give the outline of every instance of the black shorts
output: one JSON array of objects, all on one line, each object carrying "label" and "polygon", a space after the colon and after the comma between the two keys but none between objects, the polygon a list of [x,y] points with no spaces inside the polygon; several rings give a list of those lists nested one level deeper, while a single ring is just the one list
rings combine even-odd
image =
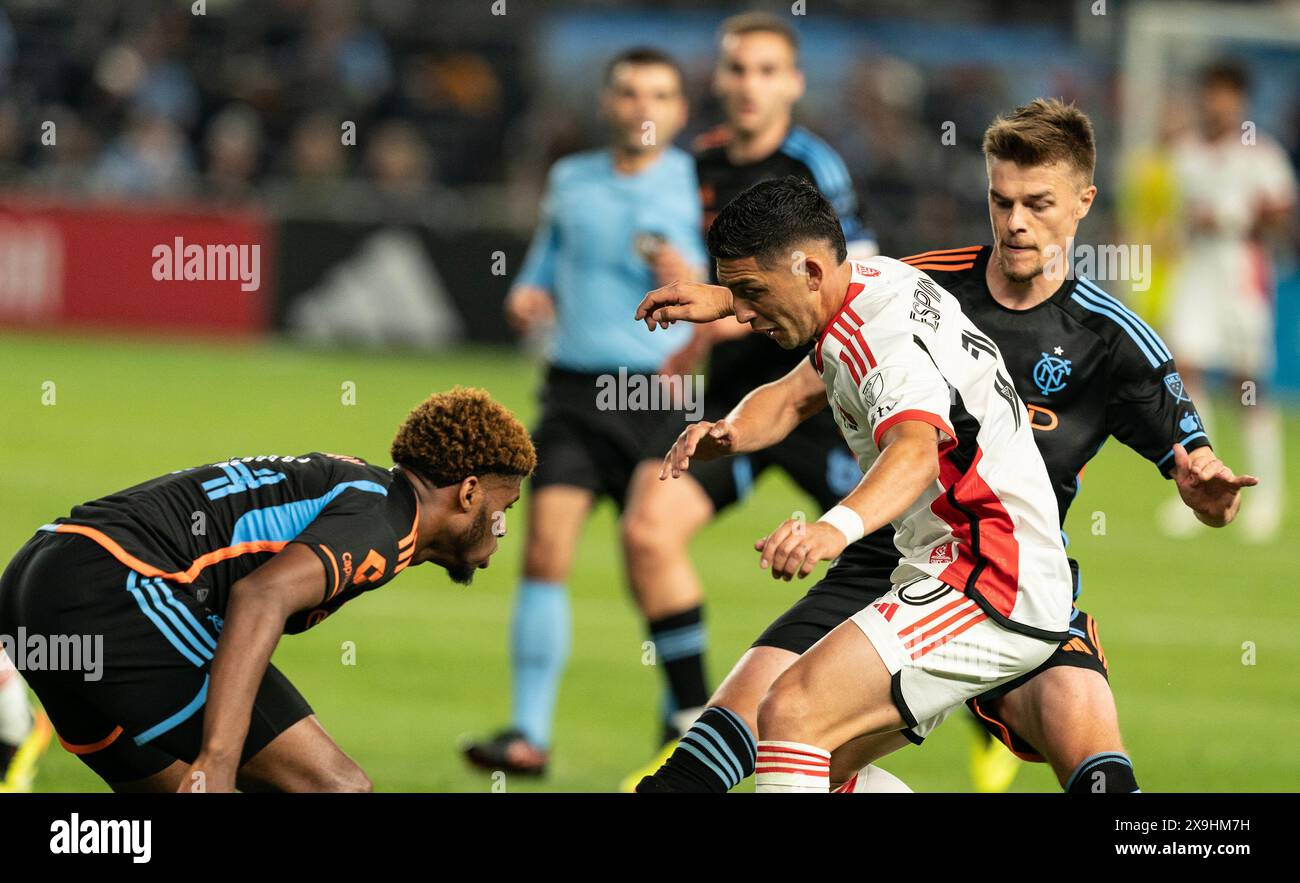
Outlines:
[{"label": "black shorts", "polygon": [[[569,485],[590,490],[599,497],[608,496],[622,509],[634,469],[641,461],[663,455],[667,450],[655,453],[652,440],[671,434],[674,440],[686,423],[683,410],[601,408],[598,399],[600,375],[570,371],[551,366],[539,396],[541,408],[540,422],[532,435],[539,462],[531,480],[534,490],[553,485]],[[647,376],[628,374],[629,378]]]},{"label": "black shorts", "polygon": [[[32,657],[19,669],[39,698],[65,748],[111,785],[151,777],[176,761],[192,762],[200,748],[211,661],[222,620],[185,588],[135,573],[97,544],[81,536],[38,532],[14,557],[0,578],[0,634],[32,646],[35,638],[52,648],[58,639],[66,650],[57,666],[48,651],[41,665]],[[241,762],[247,761],[283,731],[313,713],[307,702],[281,673],[270,665],[256,697]],[[82,649],[80,658],[70,652],[74,644]]]},{"label": "black shorts", "polygon": [[[770,646],[801,654],[840,624],[886,593],[891,587],[890,575],[893,567],[882,544],[882,534],[874,534],[850,545],[822,579],[765,630],[752,646]],[[967,702],[968,707],[978,722],[1021,759],[1038,762],[1045,760],[1001,719],[998,710],[1000,698],[1049,668],[1061,666],[1074,666],[1093,670],[1108,678],[1108,664],[1100,643],[1095,621],[1088,613],[1075,609],[1070,626],[1070,638],[1060,644],[1055,652],[1036,669],[988,691]],[[904,735],[917,745],[924,739],[910,730],[903,730]],[[1077,582],[1078,564],[1071,560],[1071,567]]]},{"label": "black shorts", "polygon": [[981,725],[1020,759],[1033,762],[1046,762],[1033,747],[1002,720],[999,711],[1000,698],[1048,669],[1063,666],[1077,667],[1096,671],[1108,680],[1108,664],[1099,637],[1095,620],[1086,612],[1075,609],[1070,624],[1070,638],[1059,645],[1055,652],[1036,669],[967,701],[967,706]]},{"label": "black shorts", "polygon": [[[837,504],[861,482],[862,473],[854,456],[841,435],[829,411],[823,411],[797,426],[785,440],[762,451],[705,462],[692,463],[688,474],[700,483],[717,512],[747,497],[759,476],[770,467],[780,467],[804,491],[815,500],[823,512]],[[704,420],[721,420],[744,395],[738,392],[733,398],[721,395],[705,396]],[[668,452],[684,426],[678,425],[672,431],[661,434],[653,443],[652,458],[662,459]]]},{"label": "black shorts", "polygon": [[891,531],[888,541],[888,550],[883,549],[881,535],[871,535],[851,544],[832,565],[824,577],[790,608],[769,625],[754,643],[753,647],[770,646],[802,654],[828,633],[889,591],[892,587],[890,576],[895,566],[887,555],[891,553],[896,562],[897,552],[893,545]]}]

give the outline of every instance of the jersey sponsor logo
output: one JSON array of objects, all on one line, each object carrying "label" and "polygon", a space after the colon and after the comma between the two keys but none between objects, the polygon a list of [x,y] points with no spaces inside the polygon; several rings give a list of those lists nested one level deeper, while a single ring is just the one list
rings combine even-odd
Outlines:
[{"label": "jersey sponsor logo", "polygon": [[1072,370],[1072,361],[1061,358],[1062,349],[1057,347],[1053,356],[1043,351],[1040,359],[1034,366],[1032,372],[1033,381],[1043,395],[1047,395],[1063,390],[1066,386]]},{"label": "jersey sponsor logo", "polygon": [[954,543],[945,543],[932,549],[929,556],[929,563],[934,564],[947,564],[951,563],[955,560]]},{"label": "jersey sponsor logo", "polygon": [[[1027,404],[1026,407],[1030,417],[1030,424],[1033,429],[1040,431],[1053,431],[1059,426],[1059,418],[1055,412],[1042,406]],[[1043,415],[1043,419],[1039,420],[1039,415]]]},{"label": "jersey sponsor logo", "polygon": [[1174,396],[1175,400],[1179,402],[1191,402],[1190,396],[1187,393],[1183,382],[1178,372],[1174,372],[1164,376],[1164,383],[1170,394]]},{"label": "jersey sponsor logo", "polygon": [[1199,431],[1203,428],[1198,414],[1194,411],[1185,411],[1180,421],[1179,425],[1181,430],[1186,433],[1193,433]]},{"label": "jersey sponsor logo", "polygon": [[357,571],[352,581],[352,585],[360,585],[377,581],[382,577],[386,569],[386,559],[375,550],[371,549]]},{"label": "jersey sponsor logo", "polygon": [[913,308],[910,314],[910,318],[937,331],[941,317],[937,308],[942,296],[932,281],[927,278],[923,277],[917,280],[917,286],[913,294]]}]

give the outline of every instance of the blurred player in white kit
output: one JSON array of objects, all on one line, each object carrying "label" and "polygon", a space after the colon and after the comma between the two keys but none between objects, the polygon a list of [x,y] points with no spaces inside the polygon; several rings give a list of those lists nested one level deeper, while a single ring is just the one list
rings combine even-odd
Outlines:
[{"label": "blurred player in white kit", "polygon": [[[1287,156],[1277,143],[1245,120],[1250,85],[1245,71],[1233,63],[1219,63],[1204,70],[1200,81],[1198,126],[1175,147],[1174,162],[1184,242],[1167,318],[1167,338],[1183,372],[1165,379],[1175,393],[1197,401],[1201,419],[1210,423],[1210,396],[1204,393],[1205,374],[1212,371],[1226,376],[1245,406],[1243,430],[1247,471],[1266,479],[1241,517],[1246,536],[1255,541],[1271,540],[1281,525],[1285,495],[1282,417],[1267,388],[1275,362],[1274,313],[1275,284],[1268,247],[1287,230],[1296,206],[1296,178]],[[1165,512],[1165,525],[1177,535],[1195,529],[1189,511],[1175,499]],[[1209,428],[1189,425],[1188,434]]]}]

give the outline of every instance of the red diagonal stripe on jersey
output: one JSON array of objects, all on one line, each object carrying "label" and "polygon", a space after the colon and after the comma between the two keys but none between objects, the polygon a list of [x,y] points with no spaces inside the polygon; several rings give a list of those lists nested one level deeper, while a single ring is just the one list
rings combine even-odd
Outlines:
[{"label": "red diagonal stripe on jersey", "polygon": [[[940,494],[931,504],[931,510],[947,524],[959,545],[959,557],[937,577],[949,585],[965,587],[980,559],[985,564],[974,588],[1000,615],[1009,616],[1016,603],[1019,579],[1019,552],[1013,521],[1002,502],[979,474],[977,468],[982,459],[982,450],[977,448],[971,464],[963,475],[947,456],[940,457],[940,483],[946,490],[950,487],[960,508],[953,507],[947,493]],[[973,514],[979,535],[978,559],[972,543],[972,519],[968,512]]]},{"label": "red diagonal stripe on jersey", "polygon": [[855,384],[861,384],[861,376],[851,357],[847,353],[847,348],[839,352],[838,360],[847,366],[853,379]]},{"label": "red diagonal stripe on jersey", "polygon": [[922,648],[911,655],[911,659],[916,659],[926,654],[935,648],[946,643],[965,631],[977,624],[988,619],[987,614],[981,613],[980,615],[972,619],[963,625]]},{"label": "red diagonal stripe on jersey", "polygon": [[820,374],[823,370],[823,364],[821,352],[824,341],[836,319],[846,308],[851,311],[850,303],[864,288],[864,283],[856,282],[849,285],[840,309],[823,330],[814,349],[814,364]]},{"label": "red diagonal stripe on jersey", "polygon": [[854,339],[860,347],[871,367],[874,368],[877,366],[877,362],[872,353],[863,336],[860,328],[856,328],[853,333]]},{"label": "red diagonal stripe on jersey", "polygon": [[857,365],[858,370],[855,374],[855,378],[865,375],[868,369],[866,361],[852,345],[849,335],[853,329],[846,330],[840,323],[842,321],[838,318],[832,322],[830,333],[841,345],[841,360],[843,360],[843,354],[847,352]]}]

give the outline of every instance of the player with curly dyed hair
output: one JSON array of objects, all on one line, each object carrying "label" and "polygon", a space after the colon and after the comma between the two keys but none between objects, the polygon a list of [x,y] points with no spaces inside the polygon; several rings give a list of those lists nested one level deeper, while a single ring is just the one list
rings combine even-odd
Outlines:
[{"label": "player with curly dyed hair", "polygon": [[[521,482],[537,465],[530,435],[513,415],[482,390],[458,388],[432,395],[409,413],[391,444],[394,466],[387,470],[354,457],[322,453],[251,456],[180,470],[76,507],[69,516],[43,526],[12,560],[0,580],[0,636],[9,636],[6,648],[40,698],[64,746],[117,791],[370,790],[370,780],[324,731],[304,698],[269,661],[281,635],[309,629],[361,593],[381,587],[408,566],[432,561],[464,585],[489,561],[505,531],[505,511],[519,498]],[[26,652],[32,640],[84,648],[72,665],[56,665]]]}]

